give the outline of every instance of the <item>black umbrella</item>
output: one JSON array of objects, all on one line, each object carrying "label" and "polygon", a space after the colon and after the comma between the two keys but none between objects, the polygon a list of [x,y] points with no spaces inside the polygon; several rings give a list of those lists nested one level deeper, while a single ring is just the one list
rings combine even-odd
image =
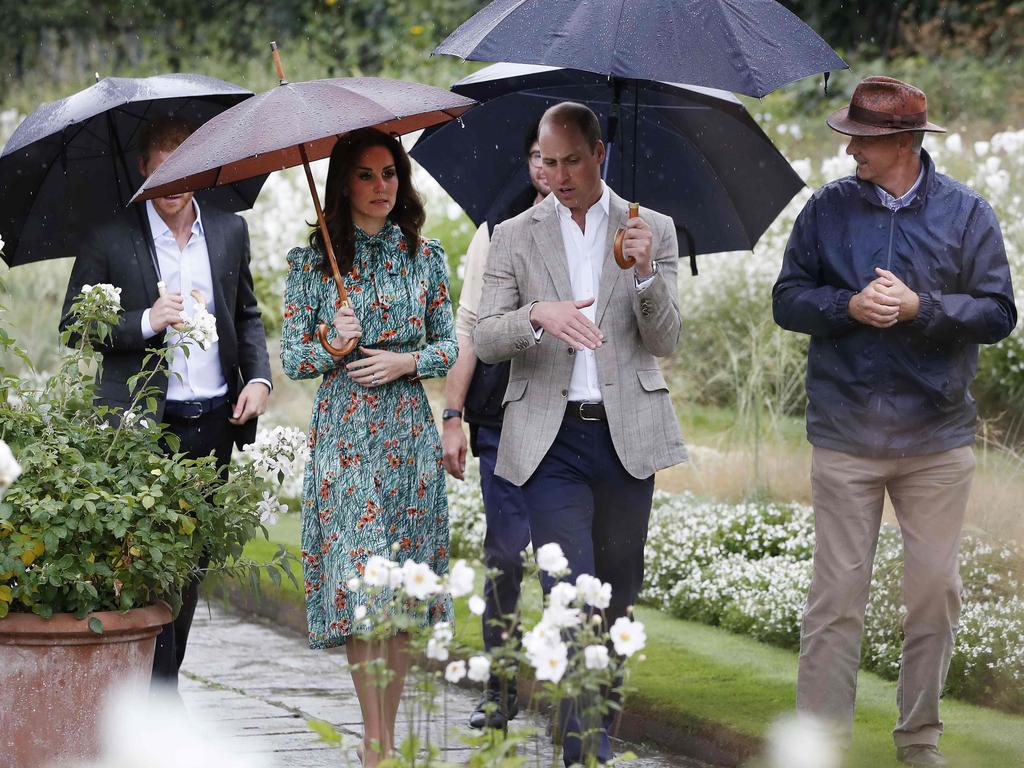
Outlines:
[{"label": "black umbrella", "polygon": [[494,0],[454,31],[433,53],[454,55],[466,59],[497,62],[505,61],[575,68],[626,79],[645,79],[695,84],[760,97],[785,84],[810,75],[849,67],[820,37],[797,16],[773,0]]},{"label": "black umbrella", "polygon": [[609,186],[674,219],[684,248],[689,245],[692,269],[694,254],[751,249],[780,211],[803,186],[803,182],[737,99],[727,92],[653,81],[616,81],[589,72],[527,65],[495,64],[459,81],[451,89],[483,103],[456,122],[426,130],[411,152],[476,223],[501,221],[530,184],[522,153],[522,140],[528,127],[551,105],[568,99],[586,104],[604,121],[608,120],[617,97],[631,108],[623,110],[619,127],[620,145],[604,170]]},{"label": "black umbrella", "polygon": [[[108,77],[69,97],[39,107],[19,125],[0,154],[0,234],[7,242],[4,257],[10,266],[73,255],[82,232],[122,210],[143,180],[137,169],[137,134],[143,123],[170,114],[200,124],[229,107],[252,96],[251,92],[225,81],[195,74],[173,74],[137,79]],[[266,175],[202,196],[200,200],[233,212],[252,207]]]}]

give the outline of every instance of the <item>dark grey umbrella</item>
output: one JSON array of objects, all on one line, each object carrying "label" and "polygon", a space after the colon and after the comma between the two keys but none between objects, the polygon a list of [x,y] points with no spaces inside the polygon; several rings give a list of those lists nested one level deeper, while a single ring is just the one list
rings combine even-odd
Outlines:
[{"label": "dark grey umbrella", "polygon": [[774,0],[494,0],[454,31],[434,52],[472,60],[498,62],[504,61],[574,68],[626,79],[643,79],[687,83],[760,97],[785,84],[810,75],[849,67],[820,37],[798,17]]},{"label": "dark grey umbrella", "polygon": [[[143,180],[137,169],[137,135],[142,124],[160,116],[173,115],[200,124],[229,107],[252,96],[251,92],[225,81],[195,74],[173,74],[144,78],[106,78],[69,97],[39,107],[19,125],[0,154],[0,234],[7,243],[4,256],[10,267],[40,260],[75,255],[75,246],[84,231],[123,209]],[[200,200],[233,212],[252,207],[266,175],[202,196]]]},{"label": "dark grey umbrella", "polygon": [[584,103],[596,112],[602,122],[608,121],[617,99],[624,105],[605,176],[608,185],[636,202],[672,216],[680,233],[680,246],[694,254],[750,249],[804,183],[734,95],[723,91],[650,81],[613,81],[590,72],[528,65],[494,64],[456,83],[451,89],[482,103],[456,122],[425,131],[410,154],[430,172],[476,223],[502,221],[530,185],[522,153],[522,140],[528,127],[550,106],[566,99]]}]

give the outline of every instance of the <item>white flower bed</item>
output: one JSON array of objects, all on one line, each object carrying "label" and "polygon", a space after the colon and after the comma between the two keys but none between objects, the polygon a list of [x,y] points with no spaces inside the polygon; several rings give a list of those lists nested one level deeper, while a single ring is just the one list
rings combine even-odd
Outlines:
[{"label": "white flower bed", "polygon": [[[812,509],[806,505],[766,503],[727,504],[701,501],[689,494],[671,495],[659,492],[655,498],[647,546],[645,588],[640,599],[679,617],[718,626],[782,647],[798,649],[800,620],[810,581],[814,542]],[[1020,597],[1024,579],[1024,552],[1008,545],[995,545],[969,532],[963,540],[961,573],[964,584],[964,608],[947,685],[947,694],[991,706],[1024,712],[1024,601]],[[864,667],[891,679],[898,675],[903,611],[900,605],[901,543],[898,529],[883,525],[875,562],[875,577],[867,613],[862,655]],[[463,556],[480,556],[485,528],[475,462],[469,462],[466,482],[448,481],[453,551]]]}]

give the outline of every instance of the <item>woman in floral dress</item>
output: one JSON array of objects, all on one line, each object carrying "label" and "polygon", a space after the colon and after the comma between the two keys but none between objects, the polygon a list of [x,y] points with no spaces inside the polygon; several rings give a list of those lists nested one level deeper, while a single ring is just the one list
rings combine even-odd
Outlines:
[{"label": "woman in floral dress", "polygon": [[[344,644],[352,666],[383,658],[394,675],[384,689],[372,681],[372,671],[352,671],[364,719],[363,760],[371,766],[391,752],[398,705],[409,661],[404,633],[372,645],[357,635],[360,616],[390,599],[389,594],[373,598],[356,585],[371,555],[427,563],[438,576],[447,572],[449,537],[447,503],[440,441],[420,378],[446,375],[457,354],[445,255],[439,243],[418,238],[425,211],[411,183],[410,162],[399,141],[370,128],[346,135],[332,151],[325,193],[325,217],[352,306],[341,307],[318,229],[310,236],[310,246],[289,251],[281,350],[283,368],[291,379],[323,377],[314,405],[309,431],[311,454],[304,481],[301,537],[310,647],[327,648]],[[322,347],[314,332],[322,321],[332,326],[326,337],[337,344],[358,337],[360,347],[338,362]],[[451,620],[450,598],[438,595],[427,607],[425,621]]]}]

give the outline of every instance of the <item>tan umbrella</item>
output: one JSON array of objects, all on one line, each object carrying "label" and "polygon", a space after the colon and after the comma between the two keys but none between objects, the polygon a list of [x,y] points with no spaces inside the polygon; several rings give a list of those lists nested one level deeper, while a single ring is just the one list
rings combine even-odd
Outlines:
[{"label": "tan umbrella", "polygon": [[[373,127],[393,135],[408,133],[456,118],[477,103],[473,100],[433,86],[390,79],[366,77],[325,79],[292,84],[286,80],[276,42],[271,45],[280,86],[259,94],[227,110],[203,125],[179,146],[145,182],[132,200],[137,201],[215,187],[299,165],[303,165],[341,303],[346,306],[348,298],[334,253],[309,163],[329,156],[338,138],[355,129]],[[352,351],[357,343],[354,339],[341,347],[332,346],[325,338],[330,326],[322,322],[316,334],[326,350],[338,359]]]}]

